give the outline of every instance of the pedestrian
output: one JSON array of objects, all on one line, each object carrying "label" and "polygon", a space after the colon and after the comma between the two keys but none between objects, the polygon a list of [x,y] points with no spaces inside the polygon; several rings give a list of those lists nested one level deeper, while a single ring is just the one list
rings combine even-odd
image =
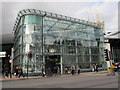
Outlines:
[{"label": "pedestrian", "polygon": [[42,76],[45,77],[45,71],[43,66],[42,69]]},{"label": "pedestrian", "polygon": [[58,67],[56,65],[55,70],[55,75],[57,75],[57,71]]},{"label": "pedestrian", "polygon": [[98,72],[98,64],[96,64],[95,67],[95,71]]},{"label": "pedestrian", "polygon": [[81,71],[79,66],[78,68],[78,75],[79,75]]},{"label": "pedestrian", "polygon": [[56,72],[56,67],[53,67],[53,76],[57,75],[55,74]]},{"label": "pedestrian", "polygon": [[22,76],[24,77],[23,74],[23,70],[21,66],[19,69],[19,79],[21,75]]},{"label": "pedestrian", "polygon": [[51,67],[48,67],[48,74],[46,75],[51,76],[52,76]]},{"label": "pedestrian", "polygon": [[66,66],[65,69],[65,74],[68,74],[68,70]]},{"label": "pedestrian", "polygon": [[11,74],[9,67],[7,68],[8,70],[8,77],[10,77],[10,72]]},{"label": "pedestrian", "polygon": [[17,66],[15,69],[16,76],[17,78],[19,73],[18,72],[19,68]]},{"label": "pedestrian", "polygon": [[19,66],[18,69],[18,79],[20,74],[21,73],[20,68]]},{"label": "pedestrian", "polygon": [[68,69],[68,74],[72,73],[70,71],[72,70],[70,68],[66,68]]},{"label": "pedestrian", "polygon": [[112,75],[115,76],[115,66],[113,62],[112,67]]},{"label": "pedestrian", "polygon": [[95,70],[95,65],[93,63],[92,68],[92,72],[96,71]]},{"label": "pedestrian", "polygon": [[7,66],[5,69],[5,75],[8,79],[9,75],[9,72]]},{"label": "pedestrian", "polygon": [[75,71],[75,67],[72,63],[72,75],[74,75]]},{"label": "pedestrian", "polygon": [[60,75],[60,70],[58,65],[57,68],[57,75]]}]

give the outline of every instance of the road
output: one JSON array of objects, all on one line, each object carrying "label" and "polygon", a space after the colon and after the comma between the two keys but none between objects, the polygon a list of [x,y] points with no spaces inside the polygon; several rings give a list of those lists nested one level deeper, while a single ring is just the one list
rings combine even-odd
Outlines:
[{"label": "road", "polygon": [[47,77],[36,79],[19,80],[4,81],[2,84],[2,87],[5,88],[118,88],[118,76],[107,76],[103,74],[104,75],[100,74],[102,75],[98,74],[99,75],[95,74],[97,75],[92,74],[94,75],[86,75],[82,74],[84,75],[80,74],[82,75],[77,76],[79,75],[70,76],[72,75],[68,76],[64,76],[66,75],[61,76],[51,77]]}]

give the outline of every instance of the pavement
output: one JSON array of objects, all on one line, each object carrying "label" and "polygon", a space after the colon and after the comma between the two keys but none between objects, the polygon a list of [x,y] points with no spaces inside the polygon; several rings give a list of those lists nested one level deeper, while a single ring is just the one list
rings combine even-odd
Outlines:
[{"label": "pavement", "polygon": [[[46,77],[39,76],[30,76],[27,78],[28,77],[23,77],[17,78],[19,77],[11,76],[14,78],[3,78],[3,76],[0,80],[1,81],[6,81],[17,80],[21,80],[30,79],[34,79],[47,78],[55,77],[64,76],[62,77],[67,76],[68,76],[68,77],[73,75],[69,74],[65,75],[67,74],[62,74],[64,75],[52,76],[44,76]],[[101,71],[99,72],[88,72],[80,73],[79,75],[82,76],[89,75],[87,76],[91,75],[93,76],[94,75],[106,75],[110,74],[106,71]],[[78,74],[74,74],[77,75],[78,76]]]}]

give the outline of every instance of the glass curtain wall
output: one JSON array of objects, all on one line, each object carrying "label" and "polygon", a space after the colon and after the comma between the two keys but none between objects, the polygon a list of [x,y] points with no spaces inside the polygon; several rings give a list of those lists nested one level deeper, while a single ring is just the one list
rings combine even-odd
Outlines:
[{"label": "glass curtain wall", "polygon": [[[57,55],[56,54],[61,56],[62,57],[62,61],[61,65],[62,65],[63,72],[64,74],[65,67],[71,67],[73,63],[76,67],[76,72],[78,66],[82,68],[80,69],[87,69],[91,70],[92,64],[96,64],[96,63],[102,68],[104,68],[104,56],[103,49],[104,51],[103,43],[104,39],[103,38],[103,34],[101,29],[94,28],[94,27],[81,24],[79,24],[71,22],[60,20],[50,18],[46,17],[44,19],[44,42],[45,48],[44,46],[45,52],[45,54]],[[53,50],[53,52],[50,51]]]},{"label": "glass curtain wall", "polygon": [[[60,55],[60,58],[62,62],[60,63],[62,66],[62,73],[64,73],[65,67],[71,67],[73,63],[74,64],[76,68],[76,72],[79,65],[80,69],[91,70],[92,64],[96,64],[96,63],[102,68],[104,68],[105,63],[104,58],[104,40],[103,36],[102,29],[96,28],[89,25],[90,26],[87,25],[75,23],[68,21],[56,19],[44,16],[44,17],[39,16],[35,15],[26,15],[22,17],[21,18],[20,23],[16,32],[15,33],[14,53],[15,57],[14,63],[15,65],[23,67],[24,72],[26,73],[27,71],[27,65],[29,62],[29,72],[32,73],[41,73],[41,71],[43,60],[45,64],[45,56],[50,55]],[[31,61],[28,57],[28,54],[31,50],[32,52],[32,57]],[[42,29],[43,31],[43,36],[42,33]],[[42,55],[42,51],[43,49],[43,53]],[[42,22],[43,20],[43,24]],[[43,39],[43,43],[42,41]]]},{"label": "glass curtain wall", "polygon": [[[41,38],[42,34],[41,32],[42,30],[42,18],[41,16],[31,15],[26,15],[21,18],[19,26],[17,32],[15,34],[15,38],[14,51],[15,55],[14,62],[15,60],[14,65],[19,67],[23,67],[23,72],[26,73],[27,73],[27,66],[28,64],[29,72],[30,73],[40,73],[41,71],[42,55],[42,36]],[[28,54],[31,50],[32,54],[32,59],[28,58]]]}]

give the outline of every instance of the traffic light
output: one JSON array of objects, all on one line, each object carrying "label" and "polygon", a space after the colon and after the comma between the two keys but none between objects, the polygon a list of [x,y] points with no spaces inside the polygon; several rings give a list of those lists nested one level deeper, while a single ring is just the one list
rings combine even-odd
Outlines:
[{"label": "traffic light", "polygon": [[106,49],[104,50],[105,56],[105,60],[107,61],[111,60],[109,59],[108,50]]},{"label": "traffic light", "polygon": [[32,52],[30,52],[30,58],[32,58]]},{"label": "traffic light", "polygon": [[29,53],[28,57],[31,58],[32,58],[32,52],[29,52]]}]

